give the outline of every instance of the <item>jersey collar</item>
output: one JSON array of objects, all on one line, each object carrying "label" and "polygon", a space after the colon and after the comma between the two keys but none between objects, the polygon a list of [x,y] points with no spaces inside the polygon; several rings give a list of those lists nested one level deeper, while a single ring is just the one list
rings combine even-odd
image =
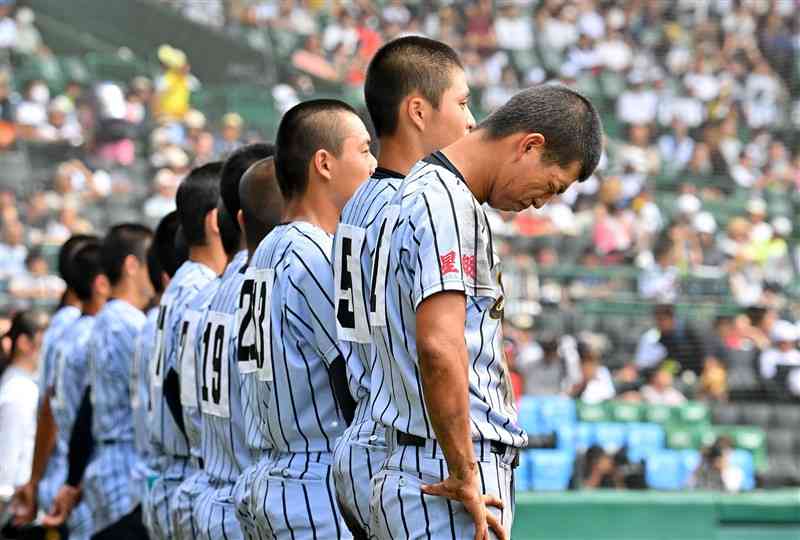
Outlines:
[{"label": "jersey collar", "polygon": [[436,151],[427,157],[422,160],[426,162],[444,167],[463,181],[466,181],[463,175],[447,157],[440,151]]},{"label": "jersey collar", "polygon": [[378,166],[373,173],[372,178],[378,180],[389,178],[393,178],[404,179],[405,175],[393,170],[385,168]]}]

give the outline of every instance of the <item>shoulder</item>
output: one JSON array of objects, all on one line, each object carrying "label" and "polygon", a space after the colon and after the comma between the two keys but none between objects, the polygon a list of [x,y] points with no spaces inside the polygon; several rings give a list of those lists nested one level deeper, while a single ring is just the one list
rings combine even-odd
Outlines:
[{"label": "shoulder", "polygon": [[322,265],[330,265],[330,257],[332,249],[333,237],[321,229],[306,223],[294,223],[288,225],[285,263],[287,267],[302,271],[312,271]]}]

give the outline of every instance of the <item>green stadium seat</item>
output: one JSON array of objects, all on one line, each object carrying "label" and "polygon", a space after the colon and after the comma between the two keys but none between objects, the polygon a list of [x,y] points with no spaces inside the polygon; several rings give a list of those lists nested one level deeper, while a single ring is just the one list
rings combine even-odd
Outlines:
[{"label": "green stadium seat", "polygon": [[617,422],[639,422],[642,418],[642,408],[640,404],[636,403],[621,401],[614,401],[609,403],[610,412],[613,420]]},{"label": "green stadium seat", "polygon": [[669,422],[672,418],[673,411],[672,408],[666,405],[656,404],[649,404],[644,406],[643,416],[645,421],[654,423],[665,424]]},{"label": "green stadium seat", "polygon": [[677,408],[676,414],[676,419],[681,422],[688,424],[706,424],[710,423],[711,417],[711,413],[709,408],[705,403],[699,402],[688,402]]},{"label": "green stadium seat", "polygon": [[588,403],[581,401],[576,402],[578,418],[581,422],[599,422],[608,421],[610,418],[606,405],[602,403]]}]

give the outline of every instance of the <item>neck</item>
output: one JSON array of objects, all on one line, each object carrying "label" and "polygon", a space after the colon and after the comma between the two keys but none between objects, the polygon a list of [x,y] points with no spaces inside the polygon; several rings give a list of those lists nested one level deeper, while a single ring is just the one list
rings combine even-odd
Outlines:
[{"label": "neck", "polygon": [[131,280],[122,280],[117,284],[111,287],[111,298],[123,301],[141,310],[147,305],[147,299],[142,296],[135,285]]},{"label": "neck", "polygon": [[91,299],[83,303],[82,314],[88,316],[93,316],[97,314],[106,302],[106,298],[98,298],[93,296]]},{"label": "neck", "polygon": [[499,158],[503,153],[500,147],[500,141],[492,141],[485,138],[482,130],[475,130],[442,150],[445,155],[461,173],[464,177],[467,185],[477,200],[481,203],[487,202],[499,167]]},{"label": "neck", "polygon": [[64,296],[64,303],[63,301],[64,306],[70,306],[74,307],[81,308],[81,302],[75,293],[75,292],[68,288]]},{"label": "neck", "polygon": [[189,259],[194,262],[207,266],[216,274],[221,274],[225,267],[227,259],[224,251],[215,249],[210,245],[190,246],[189,255]]},{"label": "neck", "polygon": [[26,356],[15,358],[12,365],[27,372],[32,374],[36,372],[37,364],[35,358]]},{"label": "neck", "polygon": [[332,200],[330,194],[324,193],[319,187],[319,183],[311,180],[305,193],[286,202],[284,216],[286,222],[297,221],[304,221],[319,227],[330,234],[334,234],[339,220],[340,210]]},{"label": "neck", "polygon": [[378,162],[378,166],[387,169],[406,175],[416,163],[427,155],[426,149],[424,147],[416,137],[399,135],[380,137],[380,152]]}]

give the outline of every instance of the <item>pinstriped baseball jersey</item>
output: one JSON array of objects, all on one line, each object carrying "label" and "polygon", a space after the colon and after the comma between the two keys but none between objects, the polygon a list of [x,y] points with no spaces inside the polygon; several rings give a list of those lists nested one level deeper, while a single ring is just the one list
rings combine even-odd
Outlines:
[{"label": "pinstriped baseball jersey", "polygon": [[[181,432],[169,409],[163,394],[163,382],[170,368],[177,370],[177,348],[180,335],[180,322],[189,303],[199,290],[216,277],[213,271],[205,265],[192,261],[186,261],[175,274],[163,294],[159,309],[156,344],[150,360],[150,402],[152,406],[148,419],[148,428],[157,462],[160,456],[166,456],[167,462],[176,457],[187,458],[190,454],[188,440]],[[155,463],[154,467],[160,470],[164,468],[164,464]]]},{"label": "pinstriped baseball jersey", "polygon": [[158,307],[153,307],[146,313],[146,321],[137,339],[134,360],[132,366],[130,384],[131,406],[134,415],[135,441],[137,452],[142,458],[149,458],[151,451],[147,429],[147,411],[149,399],[149,362],[156,337],[156,329],[158,314]]},{"label": "pinstriped baseball jersey", "polygon": [[[258,291],[256,269],[250,265],[243,269],[244,273],[240,289],[238,293],[237,318],[238,337],[236,347],[237,353],[241,358],[237,363],[242,385],[242,407],[246,444],[254,452],[265,451],[272,448],[263,428],[262,421],[266,421],[268,404],[271,388],[266,376],[271,372],[263,366],[264,357],[255,347],[255,339],[265,340],[264,322],[268,310],[261,306],[257,306],[257,302],[266,302],[266,283],[262,284],[262,289]],[[256,317],[256,311],[264,320],[259,321]]]},{"label": "pinstriped baseball jersey", "polygon": [[129,512],[132,504],[130,489],[128,483],[130,472],[138,460],[133,443],[134,435],[133,418],[129,393],[131,364],[133,360],[136,340],[146,321],[146,316],[141,310],[122,300],[113,299],[104,306],[95,318],[95,324],[88,343],[89,376],[93,409],[92,422],[92,433],[99,446],[85,472],[83,485],[86,499],[95,516],[95,531],[101,531]]},{"label": "pinstriped baseball jersey", "polygon": [[441,291],[462,291],[466,298],[465,340],[469,359],[469,394],[472,435],[475,440],[496,440],[515,447],[523,447],[528,439],[517,421],[517,414],[502,348],[502,314],[503,298],[499,263],[486,213],[470,191],[462,175],[440,151],[415,166],[378,220],[370,226],[371,232],[377,234],[374,295],[375,317],[371,318],[373,340],[377,350],[378,361],[373,372],[373,417],[384,425],[428,439],[435,438],[423,397],[416,345],[416,309],[423,300]]},{"label": "pinstriped baseball jersey", "polygon": [[[49,458],[46,472],[39,484],[39,489],[42,496],[38,504],[49,507],[57,491],[66,480],[67,466],[67,455],[71,431],[83,394],[88,383],[88,362],[85,348],[94,323],[94,316],[81,316],[70,324],[63,326],[57,343],[53,343],[50,349],[50,359],[52,363],[52,372],[51,381],[48,385],[51,389],[50,405],[54,421],[57,429],[55,446]],[[67,334],[70,339],[59,339]]]},{"label": "pinstriped baseball jersey", "polygon": [[[294,222],[276,227],[261,243],[253,256],[252,265],[256,276],[257,298],[255,315],[261,323],[263,339],[255,339],[256,354],[264,356],[259,378],[269,383],[271,390],[267,396],[266,417],[261,417],[263,433],[273,449],[282,452],[330,452],[345,426],[333,394],[327,366],[340,355],[347,360],[349,347],[338,343],[336,337],[327,330],[333,324],[325,324],[324,317],[333,317],[333,275],[330,258],[333,237],[317,227],[305,222]],[[260,307],[269,309],[268,317]]]},{"label": "pinstriped baseball jersey", "polygon": [[53,383],[54,371],[53,366],[54,362],[51,357],[62,342],[60,338],[64,331],[81,316],[81,311],[76,307],[67,305],[57,310],[51,318],[48,327],[43,336],[42,345],[40,351],[39,393],[40,401],[47,395],[48,390],[52,387]]},{"label": "pinstriped baseball jersey", "polygon": [[[196,360],[198,380],[205,382],[201,387],[202,456],[206,473],[214,480],[225,483],[232,487],[244,469],[253,463],[252,453],[246,444],[244,418],[242,407],[242,377],[238,366],[240,361],[238,351],[239,330],[237,319],[240,291],[245,278],[246,250],[237,255],[225,271],[218,290],[212,299],[199,327],[196,348]],[[225,346],[216,338],[218,334],[225,342]],[[205,400],[202,391],[202,386],[206,387]]]},{"label": "pinstriped baseball jersey", "polygon": [[210,302],[220,285],[220,278],[215,278],[202,287],[190,301],[179,324],[180,334],[178,343],[177,364],[180,377],[181,401],[184,423],[189,440],[191,456],[196,458],[200,457],[201,431],[200,405],[198,398],[199,388],[198,384],[202,374],[196,370],[195,345],[200,336],[199,325],[207,310]]},{"label": "pinstriped baseball jersey", "polygon": [[[359,401],[368,397],[370,393],[370,378],[372,355],[369,315],[371,293],[372,263],[375,246],[371,241],[376,235],[367,238],[366,229],[371,226],[402,183],[403,175],[379,167],[368,181],[362,184],[342,210],[340,221],[334,240],[333,263],[335,277],[335,332],[339,340],[352,342],[352,353],[347,363],[348,381],[352,395]],[[328,329],[333,334],[334,329]]]}]

